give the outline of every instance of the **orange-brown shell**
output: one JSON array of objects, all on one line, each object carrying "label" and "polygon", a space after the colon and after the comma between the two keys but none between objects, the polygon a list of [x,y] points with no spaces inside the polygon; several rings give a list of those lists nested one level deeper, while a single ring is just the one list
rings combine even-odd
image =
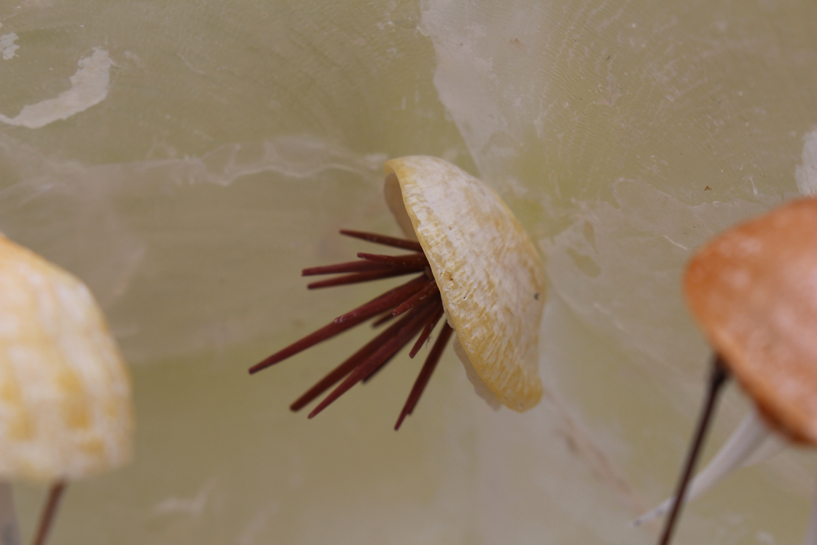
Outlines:
[{"label": "orange-brown shell", "polygon": [[688,266],[685,278],[686,297],[694,315],[717,352],[721,354],[738,381],[758,405],[762,413],[793,439],[817,444],[817,199],[804,199],[785,205],[761,217],[738,226],[713,240],[695,255]]},{"label": "orange-brown shell", "polygon": [[420,242],[439,287],[446,313],[463,349],[456,352],[467,366],[471,365],[480,378],[502,404],[517,411],[523,411],[536,405],[542,397],[542,387],[538,372],[538,335],[545,297],[545,284],[541,261],[535,247],[517,219],[495,192],[482,182],[448,162],[434,157],[413,156],[391,160],[386,163],[386,198],[403,230]]}]

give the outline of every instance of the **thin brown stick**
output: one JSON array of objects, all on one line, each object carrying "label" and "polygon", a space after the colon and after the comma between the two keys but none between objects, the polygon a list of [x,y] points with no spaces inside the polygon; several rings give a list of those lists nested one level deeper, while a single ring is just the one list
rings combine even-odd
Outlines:
[{"label": "thin brown stick", "polygon": [[392,312],[393,316],[398,316],[422,302],[428,298],[434,296],[440,298],[438,286],[434,280],[429,280],[427,284],[419,291],[397,306]]},{"label": "thin brown stick", "polygon": [[427,281],[426,275],[422,275],[381,295],[361,306],[336,318],[325,326],[266,358],[249,369],[249,373],[253,374],[272,365],[290,357],[310,347],[351,328],[377,315],[403,301],[424,287]]},{"label": "thin brown stick", "polygon": [[377,262],[370,260],[359,260],[355,261],[347,262],[330,265],[313,267],[302,269],[301,276],[310,276],[331,274],[369,272],[373,271],[394,270],[394,265],[384,262]]},{"label": "thin brown stick", "polygon": [[407,315],[381,333],[325,376],[294,402],[289,407],[293,412],[298,411],[315,399],[344,378],[395,335],[412,319],[412,315]]},{"label": "thin brown stick", "polygon": [[390,267],[386,269],[377,271],[355,273],[307,284],[307,289],[314,289],[344,285],[366,282],[418,273],[424,270],[423,266],[415,267]]},{"label": "thin brown stick", "polygon": [[411,390],[407,400],[395,425],[394,429],[398,431],[406,416],[411,415],[423,392],[428,383],[433,372],[451,336],[453,330],[446,321],[443,326],[436,341],[425,362]]},{"label": "thin brown stick", "polygon": [[423,252],[422,247],[419,242],[371,233],[351,230],[340,230],[340,233],[347,236],[364,240],[375,243],[419,252]]},{"label": "thin brown stick", "polygon": [[[433,313],[437,304],[442,305],[441,301],[427,300],[422,302],[411,310],[402,316],[416,316],[415,312],[422,312],[424,317],[422,320],[421,326],[426,323]],[[370,371],[368,372],[361,382],[365,384],[371,380],[398,354],[402,347],[399,348]]]},{"label": "thin brown stick", "polygon": [[428,322],[418,338],[415,344],[409,353],[409,357],[413,358],[417,353],[428,338],[439,320],[444,313],[444,309],[442,305],[442,301],[441,298],[438,304],[438,309]]},{"label": "thin brown stick", "polygon": [[667,518],[658,543],[660,545],[669,545],[675,526],[681,511],[688,484],[692,476],[698,456],[703,446],[707,430],[713,416],[717,400],[722,388],[729,376],[728,372],[720,355],[716,355],[713,361],[709,379],[708,389],[697,426],[692,445],[687,455],[687,459],[678,484],[671,512]]},{"label": "thin brown stick", "polygon": [[343,382],[339,385],[322,400],[308,416],[310,419],[314,417],[336,400],[353,386],[375,371],[380,367],[415,336],[419,333],[428,317],[427,312],[428,308],[415,307],[411,314],[411,319],[390,339],[356,368],[353,372],[348,375]]},{"label": "thin brown stick", "polygon": [[48,498],[39,522],[36,535],[33,541],[33,545],[44,545],[48,534],[52,526],[58,507],[61,497],[67,485],[66,481],[60,480],[53,484],[49,492]]},{"label": "thin brown stick", "polygon": [[427,259],[424,254],[417,254],[417,253],[393,256],[392,255],[372,254],[370,253],[360,252],[357,253],[357,257],[368,262],[392,265],[395,266],[412,266],[421,265],[426,266],[428,263]]}]

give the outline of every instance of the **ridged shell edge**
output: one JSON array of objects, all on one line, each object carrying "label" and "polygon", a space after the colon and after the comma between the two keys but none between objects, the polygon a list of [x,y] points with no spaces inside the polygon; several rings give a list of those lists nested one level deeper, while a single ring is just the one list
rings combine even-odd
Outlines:
[{"label": "ridged shell edge", "polygon": [[542,386],[538,370],[538,338],[545,297],[545,284],[542,264],[534,245],[515,216],[497,194],[481,181],[444,160],[426,156],[409,156],[388,161],[385,166],[386,174],[394,173],[399,183],[404,205],[439,286],[445,308],[461,343],[477,373],[505,406],[520,412],[536,406],[542,395]]}]

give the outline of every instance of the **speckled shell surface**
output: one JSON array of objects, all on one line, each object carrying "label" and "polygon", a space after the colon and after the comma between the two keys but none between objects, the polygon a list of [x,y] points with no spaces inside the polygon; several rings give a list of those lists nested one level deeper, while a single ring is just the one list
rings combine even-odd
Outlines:
[{"label": "speckled shell surface", "polygon": [[130,377],[114,340],[108,331],[104,317],[86,286],[71,275],[37,255],[0,235],[0,477],[7,479],[23,478],[47,481],[58,479],[75,479],[114,468],[130,460],[132,451],[133,422]]},{"label": "speckled shell surface", "polygon": [[787,204],[759,218],[740,225],[713,240],[695,255],[688,266],[685,278],[685,293],[691,309],[713,346],[723,357],[736,378],[758,405],[761,413],[793,439],[817,444],[817,199],[806,199]]},{"label": "speckled shell surface", "polygon": [[[447,315],[473,368],[503,405],[522,412],[536,405],[543,394],[538,369],[538,335],[545,297],[544,273],[538,253],[524,229],[502,200],[485,184],[452,164],[434,157],[413,156],[388,161],[385,167],[387,175],[387,200],[394,211],[394,189],[389,190],[389,182],[398,183],[404,206],[414,232],[424,250],[440,290]],[[402,221],[397,210],[398,223],[406,230],[406,221]]]}]

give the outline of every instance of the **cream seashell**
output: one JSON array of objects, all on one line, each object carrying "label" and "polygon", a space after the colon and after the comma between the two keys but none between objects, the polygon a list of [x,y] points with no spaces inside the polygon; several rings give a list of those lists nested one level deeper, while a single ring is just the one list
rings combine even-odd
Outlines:
[{"label": "cream seashell", "polygon": [[538,336],[545,298],[545,282],[542,264],[535,247],[517,219],[498,195],[482,182],[455,166],[439,158],[423,156],[411,156],[390,160],[385,165],[387,176],[385,187],[386,200],[404,232],[421,244],[439,288],[449,322],[455,330],[462,349],[456,351],[475,372],[502,404],[517,411],[524,411],[536,405],[542,397],[542,386],[538,370]]},{"label": "cream seashell", "polygon": [[129,461],[132,456],[133,415],[130,378],[116,344],[109,332],[104,317],[86,286],[71,275],[30,251],[0,236],[0,475],[4,478],[21,478],[49,481],[78,478],[112,469]]}]

